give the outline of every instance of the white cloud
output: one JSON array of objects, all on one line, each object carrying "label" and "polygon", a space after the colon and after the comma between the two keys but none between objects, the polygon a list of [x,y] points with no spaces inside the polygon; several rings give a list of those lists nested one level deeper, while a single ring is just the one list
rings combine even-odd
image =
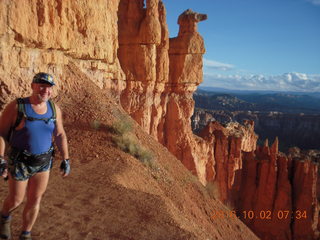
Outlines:
[{"label": "white cloud", "polygon": [[320,7],[320,0],[306,0],[309,2],[315,5],[319,5]]},{"label": "white cloud", "polygon": [[211,60],[205,59],[203,59],[204,67],[208,67],[207,68],[219,70],[226,71],[233,69],[234,69],[234,66],[230,64],[218,62],[218,61]]},{"label": "white cloud", "polygon": [[269,76],[261,75],[247,75],[243,76],[239,75],[226,75],[218,74],[204,73],[204,79],[203,86],[207,86],[224,88],[238,90],[261,90],[284,91],[314,92],[320,92],[320,74],[314,75],[310,75],[302,73],[296,73],[287,73],[280,75]]}]

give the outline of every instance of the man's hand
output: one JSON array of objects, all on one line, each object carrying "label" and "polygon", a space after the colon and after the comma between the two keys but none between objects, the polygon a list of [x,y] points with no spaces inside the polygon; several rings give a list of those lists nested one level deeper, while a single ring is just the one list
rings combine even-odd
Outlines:
[{"label": "man's hand", "polygon": [[4,177],[2,178],[7,178],[8,173],[7,166],[8,168],[6,160],[2,157],[0,157],[0,176]]},{"label": "man's hand", "polygon": [[71,169],[70,164],[70,163],[69,159],[66,159],[62,161],[60,167],[60,171],[63,177],[67,177],[65,176],[69,175]]}]

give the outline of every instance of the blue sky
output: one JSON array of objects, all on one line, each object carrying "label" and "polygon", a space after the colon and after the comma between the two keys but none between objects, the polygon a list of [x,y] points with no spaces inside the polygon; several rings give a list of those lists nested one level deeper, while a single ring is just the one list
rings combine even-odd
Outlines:
[{"label": "blue sky", "polygon": [[167,13],[167,22],[169,29],[170,37],[176,37],[179,27],[177,23],[178,16],[185,10],[190,8],[194,11],[207,14],[209,19],[198,24],[198,30],[205,40],[206,53],[204,57],[204,82],[200,85],[234,89],[267,90],[296,91],[315,91],[320,92],[320,0],[163,0]]}]

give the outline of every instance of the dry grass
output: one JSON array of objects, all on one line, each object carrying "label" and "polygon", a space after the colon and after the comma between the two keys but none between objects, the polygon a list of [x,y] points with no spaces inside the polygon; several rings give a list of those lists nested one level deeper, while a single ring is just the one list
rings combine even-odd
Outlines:
[{"label": "dry grass", "polygon": [[133,128],[133,126],[131,122],[124,120],[117,122],[113,124],[112,128],[114,131],[115,135],[112,137],[113,141],[117,146],[119,148],[123,151],[133,156],[149,167],[153,168],[155,163],[154,160],[154,154],[149,150],[143,146],[141,144],[134,134],[131,132]]},{"label": "dry grass", "polygon": [[99,129],[101,125],[100,121],[96,120],[92,121],[94,122],[90,122],[91,129],[92,128],[96,130],[98,130]]}]

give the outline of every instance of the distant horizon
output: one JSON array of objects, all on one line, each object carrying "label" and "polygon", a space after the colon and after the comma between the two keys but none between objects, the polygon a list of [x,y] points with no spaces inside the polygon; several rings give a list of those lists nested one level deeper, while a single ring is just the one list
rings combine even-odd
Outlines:
[{"label": "distant horizon", "polygon": [[320,97],[320,92],[318,91],[311,92],[311,91],[306,92],[300,91],[292,91],[286,90],[288,91],[278,90],[264,90],[246,89],[232,89],[220,87],[216,87],[200,85],[197,88],[197,90],[201,90],[211,92],[227,93],[240,92],[259,93],[286,93],[297,94],[302,95],[300,94],[313,95],[319,95]]},{"label": "distant horizon", "polygon": [[[302,73],[293,72],[289,73],[285,73],[281,75],[270,75],[270,76],[261,74],[255,75],[227,75],[211,73],[206,72],[206,69],[204,65],[204,70],[203,83],[200,84],[200,86],[213,87],[229,89],[237,90],[258,91],[267,91],[290,92],[309,92],[311,93],[316,92],[320,92],[320,74],[318,75],[316,74],[310,75]],[[211,81],[206,81],[208,79]]]}]

